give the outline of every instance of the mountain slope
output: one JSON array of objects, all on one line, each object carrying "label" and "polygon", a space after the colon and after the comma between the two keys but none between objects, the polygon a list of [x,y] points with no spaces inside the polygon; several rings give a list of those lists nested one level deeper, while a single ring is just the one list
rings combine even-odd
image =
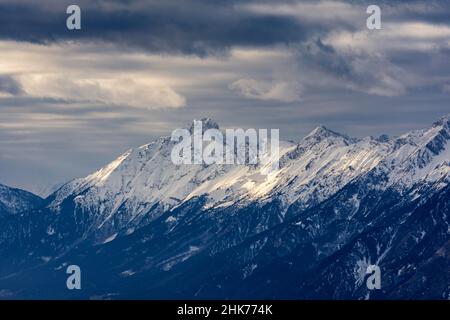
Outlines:
[{"label": "mountain slope", "polygon": [[13,188],[0,184],[0,217],[8,215],[16,214],[22,212],[31,210],[38,207],[43,204],[43,199],[29,192],[15,188]]}]

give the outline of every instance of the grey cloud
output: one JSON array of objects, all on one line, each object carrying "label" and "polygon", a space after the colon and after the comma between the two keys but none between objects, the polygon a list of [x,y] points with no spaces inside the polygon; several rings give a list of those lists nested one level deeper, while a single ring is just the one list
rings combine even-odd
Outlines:
[{"label": "grey cloud", "polygon": [[65,9],[72,2],[43,0],[38,2],[26,1],[22,2],[4,1],[0,4],[0,20],[2,24],[0,31],[0,38],[41,43],[48,43],[67,40],[84,41],[105,41],[114,43],[123,49],[132,48],[155,52],[161,52],[204,55],[212,53],[222,53],[232,46],[264,46],[282,43],[302,41],[310,30],[294,19],[280,17],[256,15],[238,10],[235,5],[236,1],[199,1],[193,0],[147,1],[95,1],[79,0],[78,4],[82,10],[82,31],[67,31],[65,24]]},{"label": "grey cloud", "polygon": [[4,93],[9,94],[15,96],[21,95],[25,93],[20,83],[12,77],[7,75],[0,75],[0,93]]},{"label": "grey cloud", "polygon": [[[0,39],[35,42],[44,44],[61,41],[88,41],[113,43],[123,50],[138,49],[150,52],[192,54],[203,56],[210,54],[224,54],[232,46],[271,46],[279,44],[300,43],[311,38],[323,35],[337,28],[354,31],[365,26],[365,8],[372,1],[262,1],[234,0],[230,1],[192,0],[163,0],[155,1],[133,0],[80,0],[76,2],[82,8],[82,31],[68,31],[65,25],[66,9],[73,1],[63,0],[59,1],[49,0],[34,1],[28,0],[19,1],[3,0],[0,4]],[[418,1],[377,1],[383,10],[383,18],[388,21],[419,20],[435,23],[450,23],[450,12],[446,6],[446,1],[430,1],[425,5]],[[282,5],[288,6],[285,10],[280,12],[272,9]],[[308,6],[298,7],[299,4]]]},{"label": "grey cloud", "polygon": [[229,85],[230,89],[237,92],[244,97],[252,99],[273,101],[288,102],[297,102],[301,100],[301,94],[303,90],[302,86],[297,81],[273,81],[269,82],[265,81],[260,81],[253,79],[240,79]]},{"label": "grey cloud", "polygon": [[337,50],[331,45],[323,43],[320,38],[318,38],[298,47],[297,54],[297,59],[300,65],[300,69],[305,71],[309,75],[302,78],[304,83],[308,83],[311,87],[317,83],[324,83],[329,87],[345,88],[374,95],[387,96],[395,96],[405,94],[408,88],[404,85],[405,79],[412,77],[406,71],[390,62],[388,58],[382,55],[373,54],[369,52],[342,52]]}]

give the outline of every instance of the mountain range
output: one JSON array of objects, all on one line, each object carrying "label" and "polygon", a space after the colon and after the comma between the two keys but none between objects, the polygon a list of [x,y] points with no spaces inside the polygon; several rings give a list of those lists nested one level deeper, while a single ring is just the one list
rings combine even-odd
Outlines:
[{"label": "mountain range", "polygon": [[[0,299],[182,299],[450,299],[450,186],[450,115],[446,115],[426,129],[412,131],[398,137],[352,138],[320,126],[298,142],[280,142],[279,170],[270,171],[271,164],[257,165],[174,165],[170,156],[174,144],[169,137],[161,137],[146,145],[128,150],[111,163],[86,177],[72,180],[44,199],[20,190],[0,185]],[[80,266],[82,273],[82,290],[66,289],[66,267],[72,264]],[[381,289],[369,290],[366,285],[368,265],[378,265],[381,271]],[[204,128],[219,128],[211,119],[202,119]]]}]

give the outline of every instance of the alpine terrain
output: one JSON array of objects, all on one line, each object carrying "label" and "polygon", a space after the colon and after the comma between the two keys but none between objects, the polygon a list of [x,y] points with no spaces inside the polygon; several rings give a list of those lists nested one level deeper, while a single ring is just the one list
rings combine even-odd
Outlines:
[{"label": "alpine terrain", "polygon": [[[125,152],[109,164],[88,176],[68,182],[44,200],[21,191],[0,186],[0,299],[82,298],[87,299],[364,299],[450,299],[450,114],[425,129],[408,132],[400,137],[352,138],[320,126],[298,142],[280,142],[280,169],[271,172],[270,165],[174,165],[171,160],[171,151],[175,143],[168,137],[162,137],[146,145]],[[68,290],[66,269],[71,264],[81,268],[81,290]],[[381,273],[381,289],[369,290],[366,284],[368,265],[378,265]],[[211,119],[202,119],[204,129],[219,127]]]}]

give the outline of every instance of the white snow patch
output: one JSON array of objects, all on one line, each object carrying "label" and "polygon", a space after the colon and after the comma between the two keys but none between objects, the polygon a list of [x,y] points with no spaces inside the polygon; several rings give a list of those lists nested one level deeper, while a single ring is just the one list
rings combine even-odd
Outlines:
[{"label": "white snow patch", "polygon": [[177,219],[175,217],[171,216],[170,216],[164,221],[167,223],[172,223],[177,221]]},{"label": "white snow patch", "polygon": [[118,234],[116,233],[112,235],[103,241],[103,245],[104,244],[108,243],[114,240],[116,239],[114,238],[116,238]]},{"label": "white snow patch", "polygon": [[121,271],[121,276],[126,277],[127,277],[131,276],[135,274],[135,271],[131,270],[126,270],[122,272]]}]

